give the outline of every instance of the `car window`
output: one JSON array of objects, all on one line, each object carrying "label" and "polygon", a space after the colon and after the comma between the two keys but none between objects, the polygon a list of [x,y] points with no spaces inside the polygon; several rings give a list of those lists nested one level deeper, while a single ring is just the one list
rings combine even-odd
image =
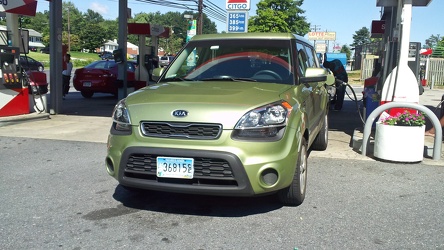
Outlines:
[{"label": "car window", "polygon": [[127,62],[127,70],[133,72],[135,71],[135,67],[133,63]]},{"label": "car window", "polygon": [[307,60],[309,67],[318,67],[317,61],[316,60],[316,56],[312,48],[308,46],[304,46],[306,51],[307,59]]},{"label": "car window", "polygon": [[29,62],[34,62],[34,60],[32,58],[23,56],[20,56],[20,60],[24,62],[28,61]]},{"label": "car window", "polygon": [[208,80],[217,78],[246,79],[261,82],[269,82],[276,83],[293,84],[294,80],[292,68],[292,61],[290,57],[291,52],[291,42],[287,40],[235,40],[221,40],[205,41],[190,43],[186,46],[184,52],[177,56],[165,75],[166,78],[182,78],[188,80]]},{"label": "car window", "polygon": [[96,62],[95,62],[84,67],[87,68],[104,69],[109,69],[113,67],[117,64],[113,61],[98,61]]},{"label": "car window", "polygon": [[305,76],[306,69],[309,67],[308,57],[304,46],[300,43],[297,43],[298,62],[298,68],[300,72],[301,76]]}]

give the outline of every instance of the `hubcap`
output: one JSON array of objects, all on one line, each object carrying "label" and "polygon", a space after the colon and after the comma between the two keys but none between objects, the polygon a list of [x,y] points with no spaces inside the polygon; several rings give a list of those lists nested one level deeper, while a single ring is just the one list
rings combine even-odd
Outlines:
[{"label": "hubcap", "polygon": [[299,167],[300,175],[300,193],[303,194],[304,194],[305,190],[307,175],[306,169],[307,165],[306,158],[306,150],[302,150],[301,153],[301,162]]}]

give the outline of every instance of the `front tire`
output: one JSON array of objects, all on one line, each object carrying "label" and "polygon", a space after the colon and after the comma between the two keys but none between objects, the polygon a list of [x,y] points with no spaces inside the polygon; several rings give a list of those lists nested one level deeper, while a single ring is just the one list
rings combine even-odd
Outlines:
[{"label": "front tire", "polygon": [[301,149],[299,153],[297,162],[296,163],[296,168],[295,173],[293,177],[293,180],[289,187],[283,189],[278,192],[278,197],[281,203],[285,204],[283,205],[296,206],[302,204],[305,198],[307,177],[307,144],[305,138],[302,138],[300,144],[301,142]]},{"label": "front tire", "polygon": [[328,132],[329,128],[328,123],[328,113],[326,113],[324,119],[323,126],[322,128],[316,137],[312,145],[312,148],[313,150],[322,151],[326,150],[328,145]]},{"label": "front tire", "polygon": [[91,98],[94,94],[94,92],[90,91],[81,91],[81,95],[85,98]]}]

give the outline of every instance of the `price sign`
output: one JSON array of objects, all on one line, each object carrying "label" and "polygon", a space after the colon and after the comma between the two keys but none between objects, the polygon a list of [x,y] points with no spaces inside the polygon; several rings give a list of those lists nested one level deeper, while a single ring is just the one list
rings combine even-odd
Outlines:
[{"label": "price sign", "polygon": [[227,31],[228,33],[247,32],[248,30],[248,12],[241,12],[235,11],[237,12],[228,12],[227,25]]}]

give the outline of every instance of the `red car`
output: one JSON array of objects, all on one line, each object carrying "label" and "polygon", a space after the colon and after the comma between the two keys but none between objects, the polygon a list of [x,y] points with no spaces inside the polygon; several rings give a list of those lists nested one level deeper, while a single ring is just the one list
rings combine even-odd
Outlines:
[{"label": "red car", "polygon": [[[82,96],[86,98],[90,98],[96,93],[109,93],[117,96],[118,94],[119,83],[117,81],[118,68],[118,64],[113,60],[100,60],[92,63],[82,68],[76,70],[73,78],[73,82],[74,88],[78,91],[80,91]],[[136,62],[127,61],[127,71],[128,87],[130,87],[134,84],[135,78]]]}]

